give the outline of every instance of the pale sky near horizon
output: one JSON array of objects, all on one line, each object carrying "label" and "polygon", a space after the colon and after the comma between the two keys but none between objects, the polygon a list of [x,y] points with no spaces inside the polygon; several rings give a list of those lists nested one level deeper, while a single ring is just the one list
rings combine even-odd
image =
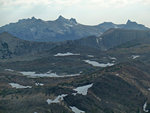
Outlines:
[{"label": "pale sky near horizon", "polygon": [[77,21],[82,24],[91,25],[95,25],[99,24],[103,22],[112,22],[118,24],[124,24],[129,19],[133,21],[135,21],[140,24],[144,24],[145,26],[150,27],[150,0],[0,0],[0,16],[1,14],[0,22],[0,26],[13,22],[17,22],[20,19],[26,18],[30,18],[33,16],[37,18],[39,18],[43,20],[55,20],[60,15],[64,16],[66,18],[76,18]]}]

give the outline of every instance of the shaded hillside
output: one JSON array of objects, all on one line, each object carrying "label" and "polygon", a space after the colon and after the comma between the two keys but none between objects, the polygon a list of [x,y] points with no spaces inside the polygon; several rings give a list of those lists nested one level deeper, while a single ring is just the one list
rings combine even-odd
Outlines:
[{"label": "shaded hillside", "polygon": [[33,55],[47,50],[53,47],[54,44],[52,43],[43,43],[31,42],[23,40],[22,40],[11,35],[6,32],[5,32],[1,34],[0,35],[0,56],[2,59],[14,57],[12,56],[18,56],[31,54]]},{"label": "shaded hillside", "polygon": [[144,38],[150,38],[150,31],[144,31],[140,30],[142,31],[136,30],[131,30],[115,29],[110,29],[101,36],[103,40],[102,41],[103,46],[105,46],[107,48],[112,48],[118,45],[120,45],[126,42],[136,39],[140,39],[142,40]]},{"label": "shaded hillside", "polygon": [[104,51],[105,50],[109,50],[107,49],[113,48],[117,46],[127,42],[130,41],[137,39],[144,41],[145,40],[148,38],[150,38],[150,31],[148,30],[149,31],[145,30],[147,31],[141,30],[133,30],[117,29],[110,29],[104,33],[99,37],[92,36],[85,38],[84,38],[77,40],[74,41],[74,44],[77,44],[79,46],[85,46],[93,48],[96,48]]},{"label": "shaded hillside", "polygon": [[109,49],[106,53],[110,55],[112,55],[116,57],[120,58],[120,60],[124,60],[124,61],[133,59],[136,60],[141,60],[141,61],[149,64],[150,62],[149,58],[150,56],[150,37],[148,37],[144,36],[146,37],[131,40],[131,41],[126,42],[113,48]]}]

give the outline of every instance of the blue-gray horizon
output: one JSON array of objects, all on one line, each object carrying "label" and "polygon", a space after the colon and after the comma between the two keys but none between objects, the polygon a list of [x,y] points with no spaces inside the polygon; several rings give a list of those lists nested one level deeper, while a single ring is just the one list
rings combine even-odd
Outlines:
[{"label": "blue-gray horizon", "polygon": [[140,24],[142,24],[148,27],[150,27],[150,17],[149,13],[150,9],[150,0],[98,0],[87,0],[89,1],[83,0],[1,0],[0,3],[0,13],[1,17],[0,22],[0,26],[3,26],[7,24],[16,22],[20,19],[24,19],[33,17],[39,18],[46,21],[51,20],[56,20],[60,14],[66,18],[74,18],[80,23],[86,25],[97,25],[104,22],[112,22],[116,24],[124,24],[126,23],[128,19],[135,21]]}]

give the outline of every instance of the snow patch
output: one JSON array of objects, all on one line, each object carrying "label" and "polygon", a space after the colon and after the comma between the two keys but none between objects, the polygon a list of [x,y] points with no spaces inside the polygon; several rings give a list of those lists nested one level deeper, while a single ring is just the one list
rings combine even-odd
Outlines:
[{"label": "snow patch", "polygon": [[31,33],[32,32],[36,31],[36,28],[30,28]]},{"label": "snow patch", "polygon": [[146,110],[147,104],[147,102],[145,102],[145,104],[143,106],[143,111],[145,112],[149,112],[149,110]]},{"label": "snow patch", "polygon": [[114,60],[118,60],[114,57],[109,57],[109,59]]},{"label": "snow patch", "polygon": [[119,76],[118,72],[116,75],[117,76]]},{"label": "snow patch", "polygon": [[41,77],[57,77],[59,76],[55,73],[47,73],[37,74],[34,72],[19,72],[24,75],[32,78]]},{"label": "snow patch", "polygon": [[72,93],[72,95],[76,96],[78,94],[76,93]]},{"label": "snow patch", "polygon": [[98,45],[102,39],[101,36],[100,38],[96,38],[96,41]]},{"label": "snow patch", "polygon": [[99,41],[97,37],[96,40],[97,44],[99,44]]},{"label": "snow patch", "polygon": [[[88,91],[88,89],[92,87],[93,85],[93,83],[88,85],[78,87],[72,90],[77,91],[78,94],[87,95]],[[75,93],[72,95],[77,95]]]},{"label": "snow patch", "polygon": [[140,55],[133,55],[131,56],[133,60],[134,59],[141,57],[140,56]]},{"label": "snow patch", "polygon": [[72,106],[69,106],[74,113],[85,113],[85,112],[79,109],[74,106],[70,107]]},{"label": "snow patch", "polygon": [[64,27],[72,27],[74,26],[70,24],[66,24],[65,22]]},{"label": "snow patch", "polygon": [[79,55],[81,54],[76,54],[68,52],[66,53],[58,53],[55,55],[53,56],[70,56],[75,55]]},{"label": "snow patch", "polygon": [[92,66],[99,67],[104,67],[113,66],[114,64],[113,63],[109,63],[103,64],[105,63],[99,63],[95,61],[86,60],[82,60],[85,62],[92,65]]},{"label": "snow patch", "polygon": [[32,88],[32,86],[25,86],[15,83],[9,83],[9,86],[10,84],[12,88],[20,89],[25,88]]},{"label": "snow patch", "polygon": [[9,69],[5,69],[5,71],[15,72],[13,71],[15,70]]},{"label": "snow patch", "polygon": [[118,26],[114,26],[114,28],[120,28]]},{"label": "snow patch", "polygon": [[35,83],[36,86],[44,86],[44,84],[42,83]]},{"label": "snow patch", "polygon": [[50,99],[46,99],[48,100],[45,102],[49,103],[47,104],[58,103],[64,100],[64,96],[65,97],[69,94],[64,94],[57,96],[54,100]]},{"label": "snow patch", "polygon": [[64,33],[65,30],[62,30],[61,29],[57,30],[57,33],[61,34],[65,34]]},{"label": "snow patch", "polygon": [[38,74],[35,72],[19,72],[25,76],[27,76],[31,78],[44,77],[68,77],[79,76],[80,74],[81,73],[76,74],[62,75],[58,75],[55,73],[51,73],[50,71],[46,73],[42,73]]},{"label": "snow patch", "polygon": [[92,55],[86,55],[89,57],[95,57]]},{"label": "snow patch", "polygon": [[117,62],[113,60],[112,63],[113,63]]}]

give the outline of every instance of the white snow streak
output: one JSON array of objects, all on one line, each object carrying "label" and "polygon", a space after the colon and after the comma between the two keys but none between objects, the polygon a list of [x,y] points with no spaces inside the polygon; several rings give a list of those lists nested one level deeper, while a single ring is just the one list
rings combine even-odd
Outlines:
[{"label": "white snow streak", "polygon": [[51,72],[37,74],[36,72],[19,72],[25,76],[27,76],[31,78],[44,77],[68,77],[79,76],[80,74],[81,73],[75,74],[70,74],[66,75],[68,74],[64,75],[58,75],[55,73],[49,73]]},{"label": "white snow streak", "polygon": [[32,86],[25,86],[15,83],[9,83],[9,86],[10,84],[12,88],[20,89],[25,88],[32,88]]},{"label": "white snow streak", "polygon": [[66,53],[58,53],[55,55],[53,56],[71,56],[75,55],[79,55],[81,54],[76,54],[68,52]]},{"label": "white snow streak", "polygon": [[99,63],[95,61],[86,60],[82,60],[85,62],[93,66],[98,67],[104,67],[113,66],[115,64],[111,63],[107,63],[105,64],[103,63]]},{"label": "white snow streak", "polygon": [[143,111],[145,112],[149,112],[149,110],[146,110],[147,104],[147,102],[145,102],[145,104],[143,106]]},{"label": "white snow streak", "polygon": [[68,95],[69,94],[63,94],[58,96],[53,100],[51,99],[47,99],[46,103],[47,102],[48,104],[57,103],[58,103],[64,100],[62,99]]},{"label": "white snow streak", "polygon": [[84,111],[80,110],[74,106],[72,108],[70,105],[71,110],[75,113],[86,113]]},{"label": "white snow streak", "polygon": [[[78,94],[87,95],[88,91],[88,89],[92,87],[94,85],[92,84],[88,84],[90,85],[81,86],[74,89],[72,90],[77,91]],[[73,95],[76,95],[74,92]]]}]

